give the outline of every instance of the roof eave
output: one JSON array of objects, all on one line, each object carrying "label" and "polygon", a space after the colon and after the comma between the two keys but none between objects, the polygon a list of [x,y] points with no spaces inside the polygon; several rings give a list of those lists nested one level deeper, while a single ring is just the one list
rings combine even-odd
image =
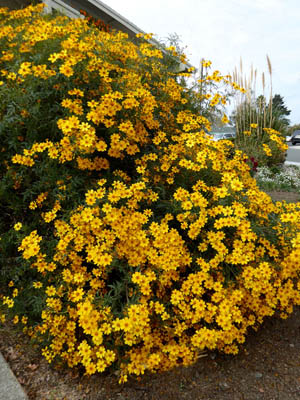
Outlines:
[{"label": "roof eave", "polygon": [[[106,4],[99,0],[73,0],[72,3],[73,7],[68,4],[62,0],[43,0],[46,6],[45,12],[51,12],[52,8],[59,10],[65,10],[65,14],[72,18],[83,18],[79,11],[81,9],[85,9],[88,3],[105,15],[109,17],[104,22],[111,24],[114,22],[123,28],[122,30],[128,33],[131,37],[136,38],[136,35],[139,33],[145,34],[145,32],[127,19],[118,13]],[[176,72],[180,73],[185,72],[193,66],[188,63],[183,63],[178,60],[179,65]],[[160,44],[154,39],[147,39],[146,41],[156,47]],[[166,54],[168,53],[162,48],[160,49]],[[76,4],[77,8],[74,8]],[[110,17],[111,21],[108,21]]]}]

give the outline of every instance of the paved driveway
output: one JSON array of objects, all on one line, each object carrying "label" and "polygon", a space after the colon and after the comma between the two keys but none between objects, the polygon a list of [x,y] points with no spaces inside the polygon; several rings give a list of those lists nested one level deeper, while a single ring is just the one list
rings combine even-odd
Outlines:
[{"label": "paved driveway", "polygon": [[293,145],[292,146],[290,142],[289,143],[288,142],[289,148],[287,152],[286,164],[296,164],[298,163],[300,167],[300,144]]}]

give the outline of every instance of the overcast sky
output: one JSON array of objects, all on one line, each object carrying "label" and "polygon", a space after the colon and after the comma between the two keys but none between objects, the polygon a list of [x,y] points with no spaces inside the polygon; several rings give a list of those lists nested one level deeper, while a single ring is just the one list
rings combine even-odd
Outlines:
[{"label": "overcast sky", "polygon": [[261,83],[261,74],[265,71],[267,87],[269,82],[268,68],[266,58],[267,53],[271,61],[273,72],[273,94],[278,93],[283,96],[287,106],[291,111],[290,118],[291,124],[300,123],[300,0],[153,0],[149,1],[137,0],[103,0],[106,4],[147,33],[154,33],[160,38],[165,38],[176,32],[182,40],[182,45],[187,46],[186,53],[192,65],[198,68],[201,57],[212,61],[214,69],[219,69],[223,74],[232,73],[235,67],[239,67],[241,57],[243,61],[244,76],[250,76],[251,63],[257,71],[258,82]]}]

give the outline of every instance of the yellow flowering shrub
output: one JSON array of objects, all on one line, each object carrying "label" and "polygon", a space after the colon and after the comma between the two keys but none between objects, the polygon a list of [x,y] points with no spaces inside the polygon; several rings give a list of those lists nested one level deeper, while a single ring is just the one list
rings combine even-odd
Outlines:
[{"label": "yellow flowering shrub", "polygon": [[[194,110],[200,94],[178,83],[178,79],[163,62],[163,52],[144,41],[134,45],[123,32],[105,32],[89,26],[86,21],[41,15],[41,5],[18,11],[0,10],[1,19],[0,38],[2,51],[0,72],[3,84],[0,88],[1,142],[1,257],[1,308],[17,318],[13,322],[21,324],[26,332],[41,343],[43,354],[49,362],[62,359],[69,367],[83,366],[87,375],[113,368],[118,370],[120,382],[126,381],[127,376],[162,371],[195,362],[203,350],[213,349],[236,354],[250,327],[258,327],[264,319],[278,310],[284,319],[300,301],[300,204],[273,203],[270,197],[259,190],[242,153],[229,141],[215,142],[205,133],[211,129],[209,120]],[[213,91],[201,95],[208,107],[214,107],[225,98]],[[230,79],[217,71],[206,75],[206,81],[230,85]],[[272,131],[276,143],[281,146],[280,136]]]}]

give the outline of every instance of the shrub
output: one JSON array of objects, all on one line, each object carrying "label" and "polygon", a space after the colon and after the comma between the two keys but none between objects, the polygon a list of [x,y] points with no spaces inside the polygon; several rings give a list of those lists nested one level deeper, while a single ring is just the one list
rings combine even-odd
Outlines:
[{"label": "shrub", "polygon": [[[126,381],[128,374],[140,375],[147,371],[155,372],[193,363],[204,349],[216,349],[229,353],[237,353],[239,344],[244,342],[249,327],[256,326],[278,309],[284,319],[300,301],[299,288],[300,250],[299,205],[273,204],[269,196],[259,190],[242,153],[228,141],[215,142],[205,134],[210,128],[210,121],[188,109],[196,93],[178,84],[175,77],[161,61],[162,53],[144,40],[138,45],[131,43],[123,32],[99,32],[82,20],[72,20],[62,16],[52,17],[40,15],[41,5],[14,12],[1,11],[1,85],[0,89],[1,137],[1,297],[3,321],[7,312],[43,347],[42,353],[48,361],[61,360],[71,367],[84,366],[87,375],[113,368],[119,370],[120,382]],[[210,81],[228,83],[228,79],[217,72],[207,76]],[[206,98],[213,106],[219,102],[221,94],[207,93]]]}]

